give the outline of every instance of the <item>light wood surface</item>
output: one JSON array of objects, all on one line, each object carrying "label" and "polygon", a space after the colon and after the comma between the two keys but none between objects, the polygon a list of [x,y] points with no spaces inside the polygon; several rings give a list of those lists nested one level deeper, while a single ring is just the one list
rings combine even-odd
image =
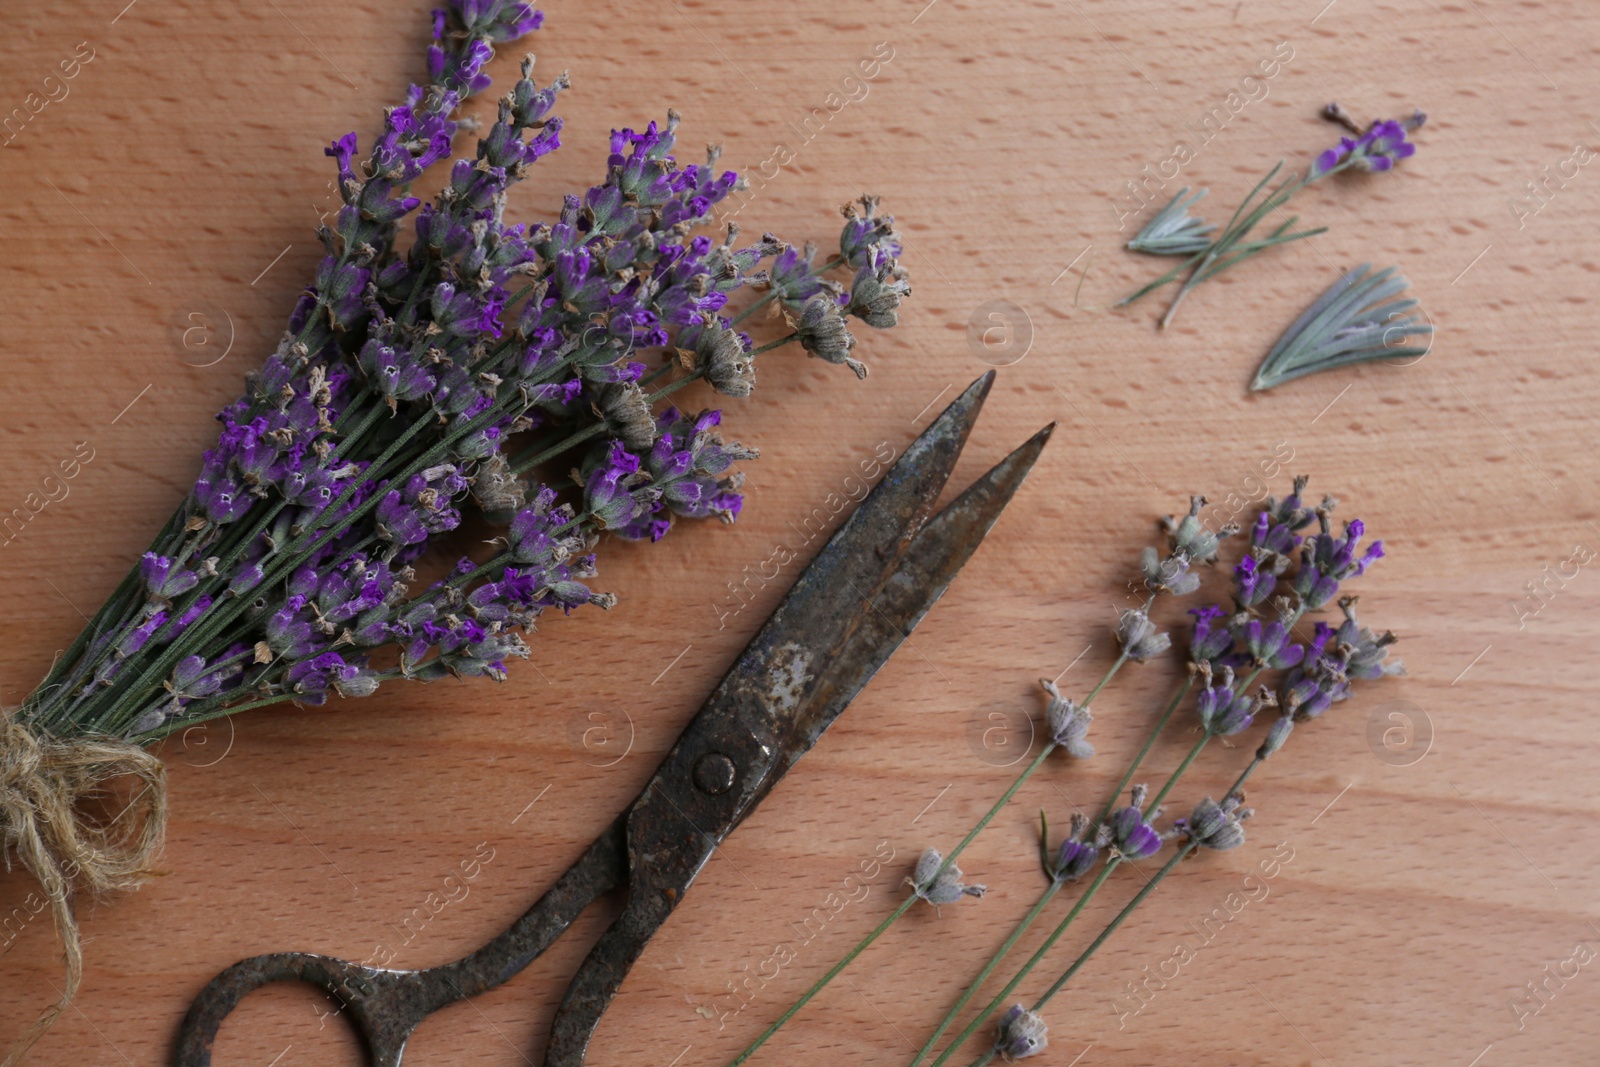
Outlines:
[{"label": "light wood surface", "polygon": [[[1526,586],[1600,546],[1595,497],[1597,168],[1571,165],[1519,219],[1512,201],[1599,137],[1591,94],[1600,12],[1583,2],[1031,2],[553,2],[532,44],[545,71],[571,70],[565,144],[513,198],[525,218],[545,217],[600,174],[607,130],[680,109],[684,146],[721,141],[727,166],[756,171],[781,142],[795,153],[740,217],[746,231],[833,241],[839,203],[870,189],[901,219],[916,290],[898,330],[864,337],[870,380],[789,357],[764,363],[756,395],[728,411],[731,432],[763,449],[737,526],[682,528],[658,546],[605,545],[602,585],[622,595],[618,609],[551,619],[510,683],[389,688],[373,701],[260,711],[167,746],[173,808],[165,875],[132,896],[81,905],[90,963],[82,995],[31,1062],[80,1065],[164,1062],[188,1000],[217,970],[248,954],[300,948],[360,959],[388,944],[399,966],[435,965],[480,944],[521,911],[629,799],[795,573],[794,564],[720,626],[717,606],[880,445],[905,446],[936,402],[986,369],[967,324],[991,300],[1023,309],[1032,347],[1001,375],[956,480],[968,479],[1050,419],[1062,426],[1026,488],[945,599],[810,755],[726,844],[637,966],[593,1040],[594,1065],[722,1065],[888,910],[920,848],[954,843],[1013,777],[973,743],[991,714],[1037,713],[1039,676],[1081,694],[1111,661],[1109,629],[1153,520],[1198,491],[1224,500],[1285,442],[1297,470],[1369,523],[1391,554],[1360,588],[1365,620],[1401,633],[1409,677],[1369,687],[1297,736],[1253,781],[1248,845],[1185,865],[1053,1005],[1049,1064],[1573,1064],[1593,1062],[1600,1033],[1600,966],[1567,962],[1598,947],[1595,654],[1600,582],[1582,565],[1525,618]],[[222,406],[271,342],[318,256],[311,229],[332,200],[324,143],[353,128],[365,142],[418,66],[426,4],[100,0],[10,10],[0,64],[0,111],[22,106],[84,41],[94,55],[0,152],[0,279],[6,299],[0,512],[19,506],[82,441],[94,456],[0,554],[0,700],[16,703],[129,565],[188,485]],[[757,1064],[902,1063],[1036,894],[1035,814],[1100,804],[1178,674],[1169,664],[1125,673],[1097,705],[1097,760],[1043,771],[961,860],[987,898],[911,914],[763,1052]],[[1298,165],[1336,134],[1315,112],[1333,98],[1363,117],[1429,111],[1418,154],[1390,176],[1329,183],[1295,207],[1330,233],[1251,263],[1196,292],[1165,336],[1152,329],[1159,303],[1104,309],[1163,265],[1121,252],[1116,204],[1213,107],[1230,120],[1172,182],[1212,188],[1209,213],[1222,216],[1278,157]],[[1255,361],[1337,270],[1367,261],[1401,266],[1440,332],[1432,354],[1409,367],[1370,366],[1248,395]],[[408,1063],[535,1064],[565,980],[608,915],[598,908],[523,976],[422,1026]],[[352,1034],[314,990],[285,986],[254,995],[222,1031],[218,1065],[359,1063]],[[0,1033],[13,1034],[54,996],[61,961],[42,917],[0,945]],[[1256,896],[1134,1015],[1125,995],[1236,892]],[[1141,883],[1122,871],[1026,992],[1036,994]],[[1225,787],[1249,749],[1212,746],[1176,795],[1181,805]],[[1391,712],[1428,725],[1427,751],[1379,757]],[[795,129],[835,91],[856,95],[805,145]],[[193,312],[213,324],[215,362],[182,343]],[[864,90],[843,81],[882,42],[894,53]],[[1156,749],[1152,775],[1172,767],[1191,737],[1185,724]],[[0,910],[26,909],[30,880],[0,875]],[[851,875],[892,850],[863,900]],[[1293,56],[1262,82],[1240,80],[1284,49]]]}]

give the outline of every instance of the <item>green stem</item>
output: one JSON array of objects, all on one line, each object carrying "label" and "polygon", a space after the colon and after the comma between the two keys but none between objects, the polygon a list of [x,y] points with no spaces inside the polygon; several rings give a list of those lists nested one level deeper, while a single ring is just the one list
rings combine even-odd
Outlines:
[{"label": "green stem", "polygon": [[1145,808],[1145,814],[1147,818],[1158,809],[1161,803],[1209,742],[1213,735],[1207,731],[1195,744],[1161,789]]},{"label": "green stem", "polygon": [[919,898],[912,894],[905,900],[825,974],[800,998],[730,1063],[728,1067],[740,1067],[768,1040],[796,1014],[806,1006],[815,995],[852,962],[910,908]]},{"label": "green stem", "polygon": [[1010,995],[1068,929],[1120,863],[1124,862],[1120,856],[1113,856],[1046,940],[999,993],[957,1036],[940,1056],[933,1063],[932,1067],[941,1067],[954,1055],[960,1047]]},{"label": "green stem", "polygon": [[[1079,956],[1062,976],[1034,1005],[1032,1010],[1039,1011],[1089,959],[1092,955],[1116,930],[1132,912],[1160,883],[1177,865],[1197,847],[1197,842],[1190,841],[1178,850],[1108,925],[1090,946]],[[984,1067],[996,1057],[996,1051],[992,1049],[975,1059],[970,1067]]]},{"label": "green stem", "polygon": [[[1087,887],[1076,904],[1047,939],[1011,980],[950,1044],[931,1067],[939,1067],[950,1059],[964,1042],[996,1011],[1063,935],[1105,882],[1113,870],[1125,860],[1119,855],[1113,854],[1094,881]],[[1158,799],[1167,795],[1187,769],[1202,746],[1197,745],[1188,758],[1171,774],[1158,795]],[[1178,697],[1173,700],[1163,718],[1163,723],[1181,701],[1182,689]],[[1147,811],[1154,810],[1155,804],[1151,804]]]},{"label": "green stem", "polygon": [[937,1042],[949,1028],[982,986],[1063,886],[1065,882],[1053,879],[1032,908],[993,955],[941,1021],[939,1025],[911,1061],[910,1067],[917,1067],[933,1050]]},{"label": "green stem", "polygon": [[1192,673],[1175,694],[1141,748],[1110,795],[1098,821],[1103,822],[1115,807],[1117,800],[1127,788],[1137,770],[1149,753],[1193,684]]}]

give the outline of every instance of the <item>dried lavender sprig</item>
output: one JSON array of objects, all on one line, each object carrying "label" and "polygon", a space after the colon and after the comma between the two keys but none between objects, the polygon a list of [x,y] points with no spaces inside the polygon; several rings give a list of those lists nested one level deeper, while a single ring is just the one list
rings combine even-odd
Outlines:
[{"label": "dried lavender sprig", "polygon": [[[910,1067],[914,1067],[930,1054],[938,1041],[954,1022],[983,985],[1063,887],[1076,879],[1055,878],[1051,877],[1038,899],[988,961],[945,1015],[911,1062]],[[1192,671],[1168,703],[1144,744],[1110,794],[1097,823],[1104,823],[1112,813],[1117,799],[1126,790],[1131,779],[1192,686],[1194,675]],[[1047,826],[1041,811],[1041,841],[1046,840]],[[1064,923],[1068,925],[1082,907],[1077,907]],[[1075,833],[1068,842],[1078,839]]]}]

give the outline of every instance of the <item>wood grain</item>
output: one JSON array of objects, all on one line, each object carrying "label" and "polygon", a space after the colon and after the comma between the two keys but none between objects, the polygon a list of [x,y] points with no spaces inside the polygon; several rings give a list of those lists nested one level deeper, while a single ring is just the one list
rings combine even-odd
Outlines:
[{"label": "wood grain", "polygon": [[[1402,634],[1409,677],[1371,689],[1304,731],[1253,780],[1249,845],[1186,865],[1056,1001],[1047,1064],[1593,1063],[1600,1024],[1600,972],[1563,962],[1600,939],[1595,898],[1597,581],[1584,566],[1518,615],[1527,587],[1599,543],[1594,436],[1597,174],[1561,163],[1597,138],[1591,94],[1600,12],[1583,2],[1034,3],[933,0],[628,4],[553,0],[533,46],[547,71],[572,70],[565,144],[515,196],[526,217],[545,217],[599,174],[607,130],[680,109],[685,143],[721,141],[728,165],[756,172],[785,143],[794,153],[740,216],[747,231],[832,240],[839,202],[878,191],[901,220],[917,289],[899,330],[866,338],[868,382],[796,359],[773,360],[728,425],[764,451],[736,527],[684,529],[656,547],[607,545],[602,568],[619,608],[551,621],[511,684],[421,687],[322,709],[260,711],[167,745],[173,812],[165,875],[135,895],[82,906],[90,966],[78,1005],[36,1049],[36,1064],[163,1063],[187,1001],[214,972],[244,955],[296,947],[363,959],[386,943],[400,965],[434,965],[476,946],[520,912],[626,802],[794,574],[781,573],[726,619],[717,607],[881,443],[903,447],[937,398],[986,369],[968,324],[992,300],[1021,309],[1032,344],[1001,376],[957,479],[970,477],[1048,420],[1063,426],[1024,492],[946,598],[810,756],[722,850],[631,976],[592,1044],[593,1064],[723,1064],[890,907],[918,849],[954,842],[1012,777],[972,743],[991,713],[1037,712],[1037,677],[1082,692],[1110,661],[1109,627],[1152,521],[1194,493],[1245,493],[1276,447],[1383,536],[1392,553],[1362,589],[1365,618]],[[8,11],[0,111],[23,107],[84,41],[94,56],[0,151],[0,275],[7,298],[0,512],[19,506],[81,441],[94,456],[0,555],[0,700],[20,700],[180,498],[223,405],[272,340],[317,257],[311,229],[332,200],[321,145],[352,128],[365,140],[415,69],[427,4],[101,0]],[[756,1063],[902,1062],[1036,894],[1035,812],[1099,804],[1177,675],[1163,665],[1124,675],[1097,706],[1098,759],[1041,773],[961,862],[989,897],[908,917],[782,1034]],[[1428,110],[1421,151],[1395,174],[1322,187],[1296,209],[1331,232],[1240,269],[1194,294],[1171,332],[1154,332],[1155,305],[1105,309],[1159,267],[1120,251],[1125,188],[1218,106],[1229,120],[1168,186],[1210,186],[1212,214],[1228,210],[1274,159],[1303,160],[1331,137],[1315,111],[1333,97],[1361,115]],[[1343,268],[1366,261],[1401,266],[1440,332],[1432,354],[1409,367],[1370,366],[1248,396],[1249,373],[1285,323]],[[567,976],[607,916],[597,910],[535,967],[498,991],[438,1014],[415,1037],[411,1063],[532,1064]],[[218,1064],[359,1063],[352,1035],[314,990],[280,987],[255,996],[222,1032]],[[14,1033],[53,996],[60,958],[43,918],[7,929],[0,957],[0,1032]],[[1280,845],[1294,857],[1209,941],[1195,932]],[[1432,731],[1421,759],[1386,763],[1368,741],[1402,710]],[[1225,785],[1248,750],[1212,748],[1176,795],[1183,804]],[[805,926],[865,860],[894,850],[864,898]],[[213,366],[181,342],[196,312],[234,346]],[[1201,947],[1133,1014],[1127,988],[1162,970],[1180,941]],[[447,874],[480,857],[467,897],[432,912]],[[1140,884],[1115,878],[1087,918],[1105,920]],[[0,915],[27,908],[29,880],[0,876]],[[894,54],[870,83],[843,81],[880,41]],[[803,125],[834,91],[855,96],[806,141]],[[1241,81],[1285,42],[1293,56],[1267,80]],[[1189,738],[1174,730],[1152,766],[1172,767]],[[810,932],[776,976],[768,960]]]}]

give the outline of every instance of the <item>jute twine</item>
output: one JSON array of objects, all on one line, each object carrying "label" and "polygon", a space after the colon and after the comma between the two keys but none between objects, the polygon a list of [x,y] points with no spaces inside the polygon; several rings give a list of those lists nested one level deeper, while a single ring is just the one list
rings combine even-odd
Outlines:
[{"label": "jute twine", "polygon": [[[108,738],[57,739],[16,721],[13,712],[0,712],[0,829],[8,868],[13,852],[38,880],[50,904],[56,932],[64,947],[66,967],[65,991],[9,1049],[0,1067],[13,1066],[71,1004],[82,978],[82,947],[71,903],[76,888],[96,893],[137,888],[153,873],[152,864],[162,847],[167,810],[165,768],[158,758],[130,742]],[[136,778],[136,793],[126,808],[105,822],[88,818],[78,807],[105,781],[124,776]]]}]

